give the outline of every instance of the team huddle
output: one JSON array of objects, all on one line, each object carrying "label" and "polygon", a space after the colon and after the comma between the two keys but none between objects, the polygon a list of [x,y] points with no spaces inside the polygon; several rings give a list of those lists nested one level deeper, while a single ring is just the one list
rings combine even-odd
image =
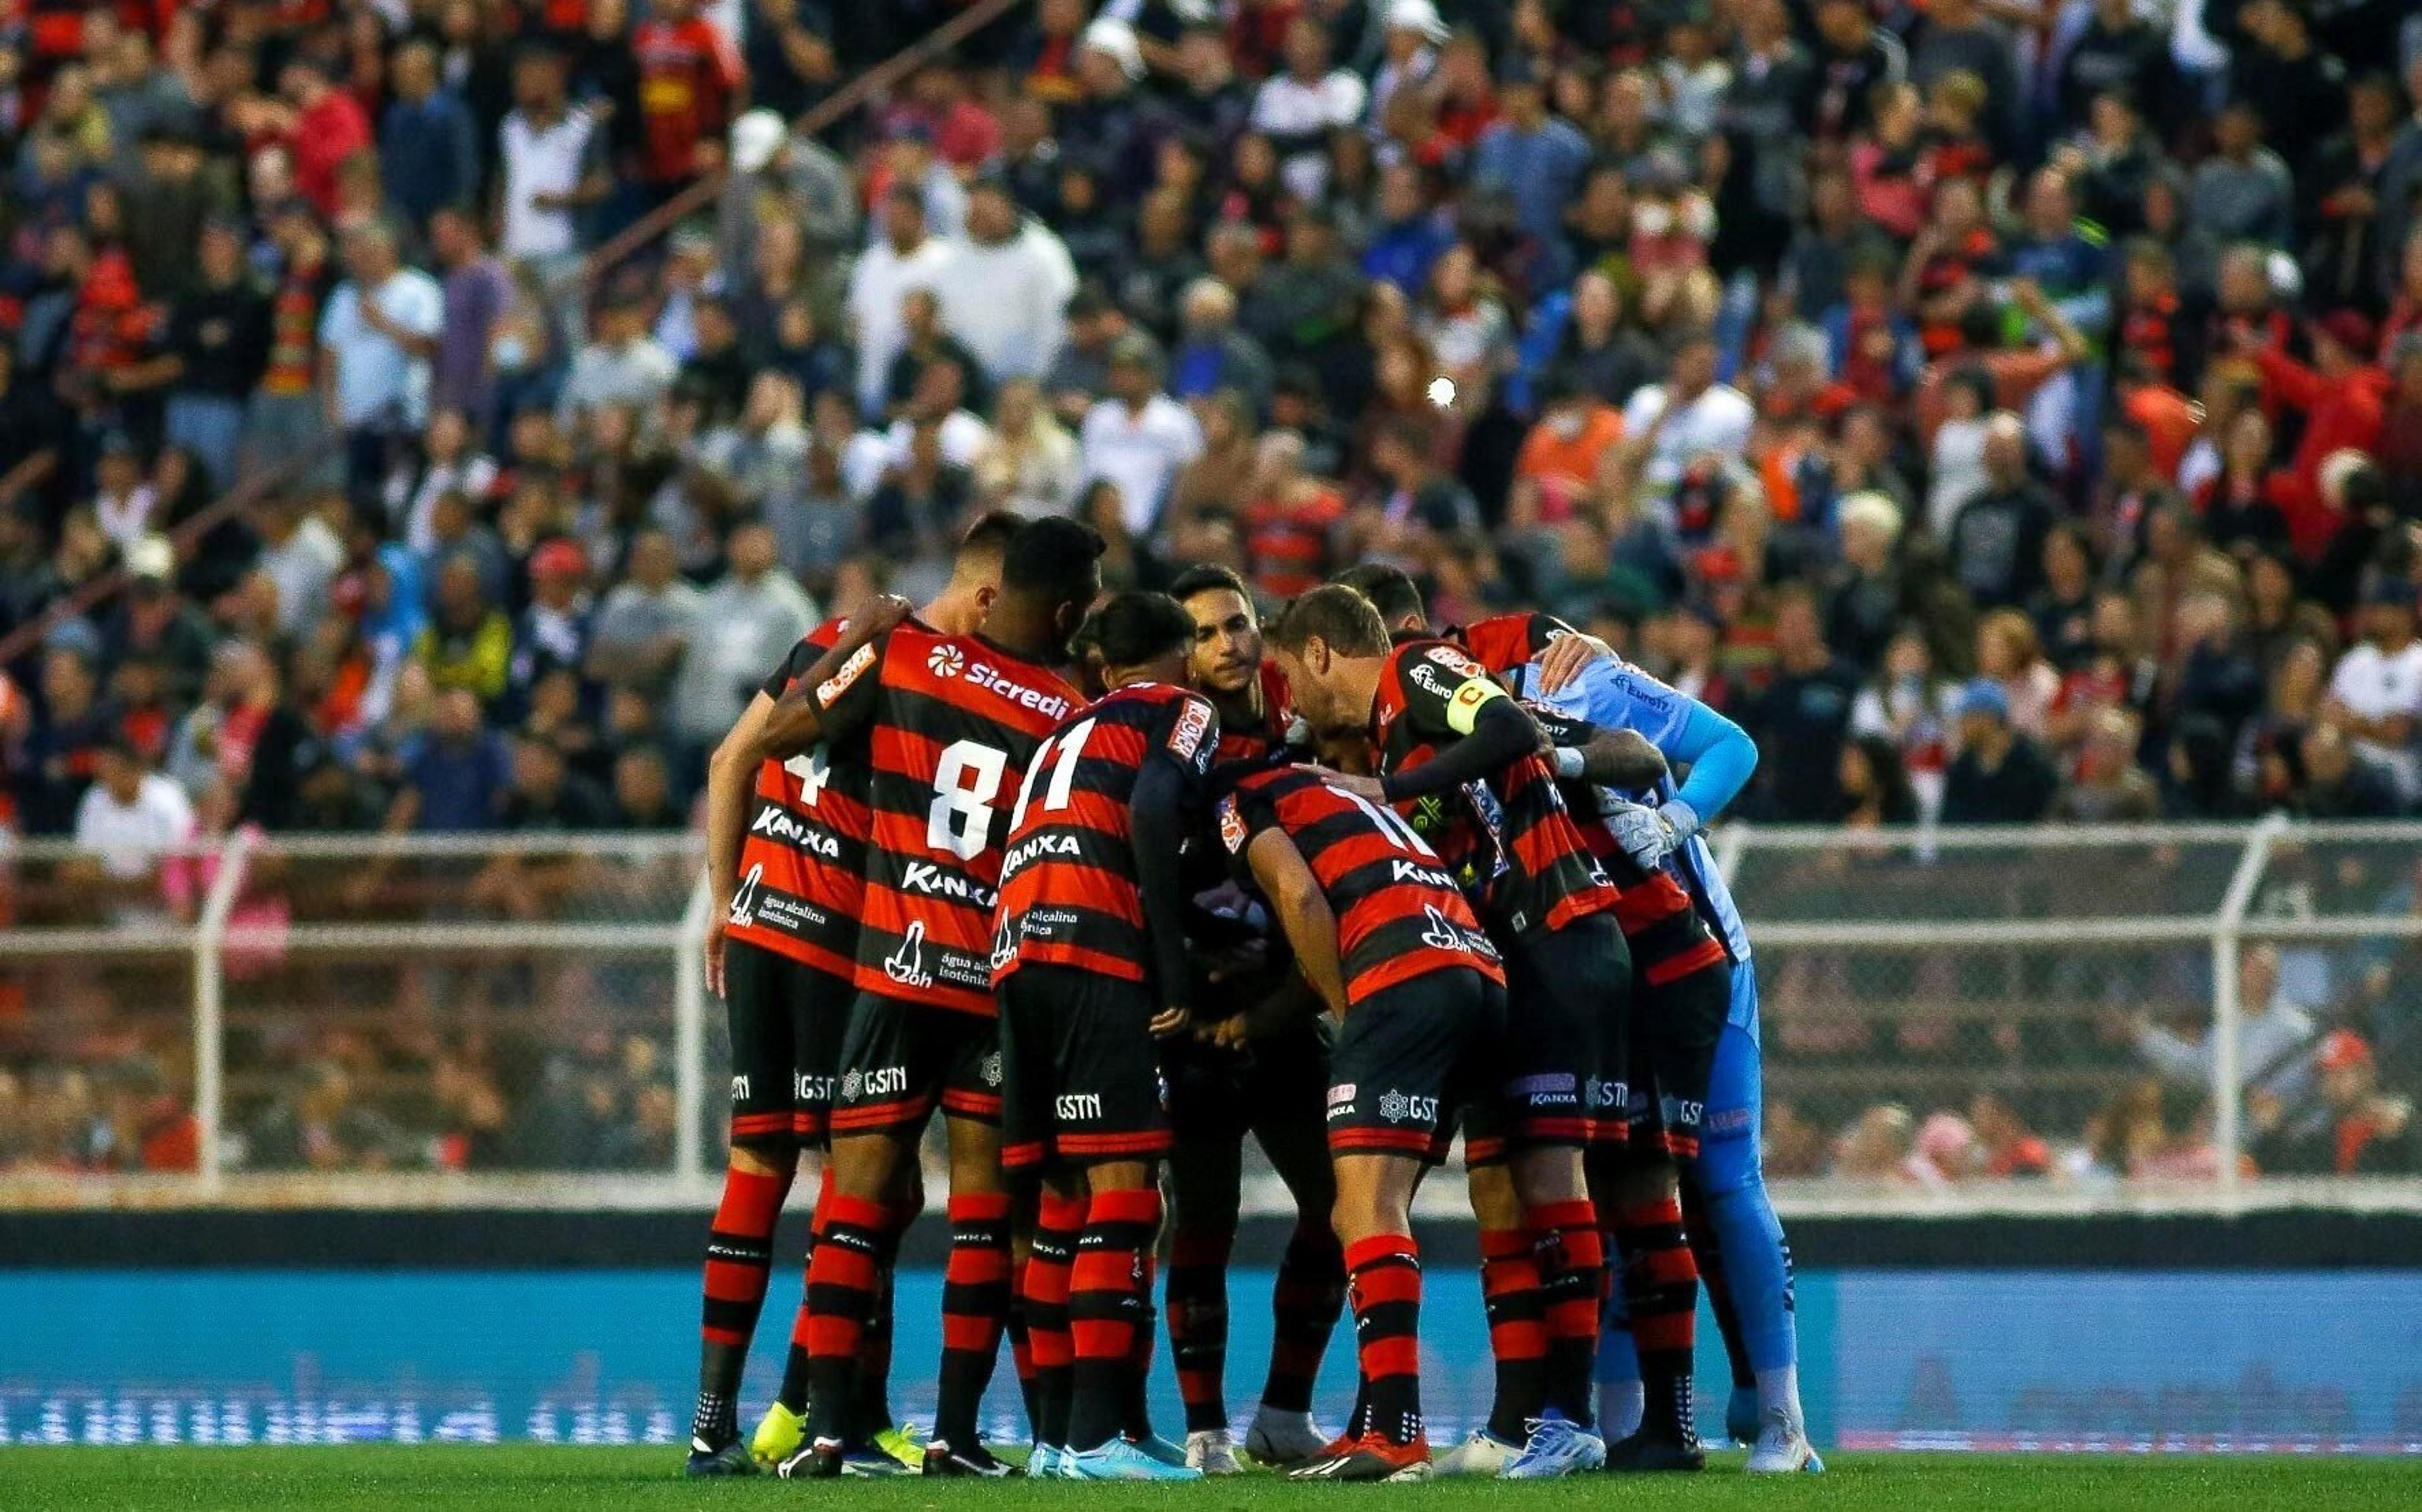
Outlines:
[{"label": "team huddle", "polygon": [[[708,973],[731,1010],[732,1154],[709,1242],[691,1474],[1017,1474],[978,1438],[978,1411],[1007,1336],[1030,1425],[1030,1477],[1178,1481],[1263,1465],[1309,1480],[1701,1469],[1691,1368],[1702,1284],[1722,1326],[1736,1386],[1725,1421],[1756,1472],[1816,1470],[1798,1401],[1788,1252],[1758,1173],[1756,1001],[1747,937],[1699,831],[1748,780],[1756,753],[1741,730],[1547,616],[1521,613],[1435,633],[1408,577],[1368,563],[1298,597],[1265,628],[1244,583],[1218,567],[1099,602],[1101,540],[1078,522],[990,515],[967,535],[945,590],[916,611],[895,599],[817,629],[769,676],[711,767],[709,865],[718,904]],[[1408,1217],[1416,1189],[1461,1135],[1495,1377],[1488,1421],[1434,1460],[1419,1389],[1423,1264]],[[937,1109],[947,1127],[949,1236],[934,1428],[918,1439],[889,1410],[893,1273],[904,1229],[926,1206],[919,1146]],[[1226,1403],[1227,1270],[1248,1136],[1284,1181],[1298,1214],[1273,1288],[1270,1368],[1241,1444]],[[736,1396],[771,1270],[774,1224],[807,1156],[822,1157],[804,1293],[778,1398],[744,1439]],[[1360,1385],[1341,1434],[1314,1424],[1311,1390],[1335,1323],[1351,1305]],[[1145,1404],[1157,1315],[1164,1315],[1187,1419],[1182,1445],[1156,1432]]]}]

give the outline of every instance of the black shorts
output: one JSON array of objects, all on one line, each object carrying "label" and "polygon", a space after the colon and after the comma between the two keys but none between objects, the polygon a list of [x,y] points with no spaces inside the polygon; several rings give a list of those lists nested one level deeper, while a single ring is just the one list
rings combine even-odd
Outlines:
[{"label": "black shorts", "polygon": [[1731,1005],[1733,964],[1726,959],[1669,982],[1641,986],[1634,996],[1628,1032],[1630,1079],[1621,1124],[1632,1148],[1664,1152],[1683,1161],[1697,1157],[1715,1053]]},{"label": "black shorts", "polygon": [[1325,1012],[1266,1038],[1252,1040],[1244,1051],[1221,1050],[1184,1036],[1164,1047],[1163,1061],[1169,1090],[1170,1119],[1177,1141],[1239,1144],[1249,1135],[1291,1126],[1308,1134],[1320,1129],[1323,1102],[1331,1081],[1332,1021]]},{"label": "black shorts", "polygon": [[853,983],[776,951],[741,940],[729,940],[725,948],[726,1002],[731,1052],[731,1143],[736,1146],[821,1146],[827,1141],[828,1120],[842,1043],[856,994]]},{"label": "black shorts", "polygon": [[1328,1144],[1332,1155],[1375,1154],[1405,1156],[1434,1165],[1444,1157],[1463,1107],[1492,1099],[1502,1074],[1506,1006],[1504,989],[1471,969],[1449,968],[1406,979],[1350,1008],[1337,1036],[1325,1107]]},{"label": "black shorts", "polygon": [[1003,1072],[997,1021],[991,1017],[860,992],[855,1000],[840,1059],[841,1074],[830,1121],[831,1135],[919,1133],[937,1105],[948,1115],[993,1125],[999,1123]]},{"label": "black shorts", "polygon": [[1166,1153],[1172,1139],[1151,1021],[1157,1011],[1149,991],[1139,983],[1062,965],[1022,965],[999,988],[1004,1166],[1012,1169],[1155,1158]]},{"label": "black shorts", "polygon": [[1486,1163],[1502,1159],[1510,1147],[1584,1147],[1595,1141],[1600,1122],[1617,1123],[1628,1098],[1626,1039],[1631,975],[1629,951],[1612,912],[1575,918],[1559,929],[1528,931],[1504,943],[1508,998],[1502,1079],[1494,1108],[1474,1111],[1465,1136],[1468,1163]]}]

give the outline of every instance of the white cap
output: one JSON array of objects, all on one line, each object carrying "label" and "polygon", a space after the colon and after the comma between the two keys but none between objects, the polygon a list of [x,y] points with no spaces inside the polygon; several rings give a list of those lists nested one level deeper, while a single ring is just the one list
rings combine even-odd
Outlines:
[{"label": "white cap", "polygon": [[769,164],[787,139],[789,128],[775,110],[760,108],[747,112],[732,125],[731,136],[731,155],[732,165],[737,172],[747,174],[759,172]]},{"label": "white cap", "polygon": [[1138,39],[1131,25],[1113,17],[1101,17],[1091,22],[1080,35],[1079,41],[1082,47],[1104,53],[1113,58],[1130,80],[1142,78],[1144,69]]},{"label": "white cap", "polygon": [[1443,42],[1450,34],[1433,0],[1392,0],[1387,12],[1387,29],[1392,30],[1416,31],[1432,43]]},{"label": "white cap", "polygon": [[175,552],[169,540],[162,534],[152,533],[139,538],[126,549],[125,565],[130,575],[137,579],[166,582],[174,576],[176,564]]}]

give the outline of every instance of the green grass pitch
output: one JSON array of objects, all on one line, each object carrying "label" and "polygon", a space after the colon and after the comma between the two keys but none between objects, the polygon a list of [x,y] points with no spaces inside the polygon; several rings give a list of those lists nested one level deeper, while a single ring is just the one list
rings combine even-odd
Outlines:
[{"label": "green grass pitch", "polygon": [[0,1450],[0,1508],[65,1512],[275,1512],[278,1509],[498,1509],[503,1512],[618,1512],[621,1507],[738,1512],[802,1505],[863,1507],[887,1512],[958,1506],[1013,1512],[1087,1502],[1105,1510],[1138,1505],[1218,1512],[1283,1512],[1371,1502],[1439,1512],[1577,1512],[1577,1508],[1837,1508],[1861,1512],[2114,1507],[2131,1512],[2208,1512],[2220,1507],[2273,1507],[2306,1512],[2422,1508],[2422,1467],[2409,1460],[2308,1457],[2148,1457],[1889,1454],[1835,1456],[1824,1476],[1753,1482],[1738,1473],[1739,1455],[1721,1456],[1698,1477],[1622,1478],[1599,1476],[1552,1483],[1438,1482],[1404,1488],[1293,1487],[1259,1473],[1201,1486],[1092,1487],[1015,1482],[950,1485],[907,1478],[887,1483],[684,1482],[677,1477],[679,1449],[365,1445],[342,1447],[196,1448],[23,1447]]}]

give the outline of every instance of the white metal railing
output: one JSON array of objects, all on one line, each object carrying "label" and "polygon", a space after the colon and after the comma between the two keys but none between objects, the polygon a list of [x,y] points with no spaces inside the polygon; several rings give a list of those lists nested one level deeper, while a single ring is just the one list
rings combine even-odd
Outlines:
[{"label": "white metal railing", "polygon": [[[191,1176],[92,1176],[0,1165],[0,1204],[237,1202],[648,1204],[696,1201],[713,1180],[712,1060],[721,1021],[708,1001],[701,957],[711,905],[697,835],[235,836],[192,855],[214,869],[189,923],[164,910],[23,909],[0,929],[0,979],[29,983],[27,1013],[39,1046],[44,984],[137,959],[190,961],[190,1107],[197,1153]],[[2186,1000],[2212,1027],[2208,1103],[2211,1177],[1924,1185],[1777,1177],[1786,1208],[1807,1211],[2075,1211],[2087,1208],[2234,1210],[2288,1200],[2422,1208],[2422,1181],[2241,1179],[2241,1157],[2250,1146],[2240,1045],[2243,948],[2268,943],[2310,978],[2338,987],[2422,939],[2422,823],[2305,824],[2274,818],[2249,824],[1847,832],[1730,824],[1717,837],[1717,856],[1742,902],[1761,964],[1771,1089],[1911,1083],[1916,1073],[1839,1057],[1812,1072],[1793,1058],[1787,1028],[1812,999],[1776,961],[1824,957],[1853,1007],[1867,998],[1861,972],[1882,960],[1920,976],[1979,972],[2019,985],[1982,1004],[1922,987],[1877,1018],[2019,1020],[2039,1010],[2024,982],[2076,958],[2125,961],[2145,978],[2200,974]],[[639,1006],[669,1052],[673,1128],[658,1166],[627,1174],[272,1172],[245,1167],[230,1122],[229,1030],[256,1031],[255,1019],[356,1005],[230,1005],[231,969],[253,944],[244,905],[272,877],[295,906],[275,936],[283,961],[300,970],[376,970],[434,961],[464,974],[555,961],[574,968],[638,960],[666,997]],[[580,881],[543,917],[478,916],[449,892],[484,865],[578,863]],[[0,849],[0,896],[39,897],[51,873],[86,857],[64,842],[16,842]],[[420,868],[413,905],[386,910],[363,881]],[[2122,1063],[2068,1066],[2071,1082],[2118,1075]],[[1957,1083],[1961,1066],[1936,1061],[1925,1076]],[[578,1004],[548,1010],[577,1023]]]}]

